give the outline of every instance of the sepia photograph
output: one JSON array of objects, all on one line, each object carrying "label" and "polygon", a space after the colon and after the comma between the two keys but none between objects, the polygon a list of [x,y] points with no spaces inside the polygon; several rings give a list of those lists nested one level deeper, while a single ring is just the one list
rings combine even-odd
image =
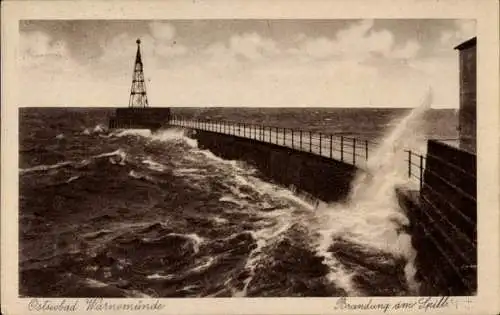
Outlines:
[{"label": "sepia photograph", "polygon": [[160,314],[391,314],[494,314],[500,310],[499,295],[499,118],[499,4],[494,1],[419,0],[377,1],[311,0],[306,7],[302,1],[211,1],[78,2],[38,1],[8,1],[2,5],[1,214],[2,314],[17,314],[154,312]]},{"label": "sepia photograph", "polygon": [[19,112],[19,295],[30,297],[262,297],[475,295],[477,290],[476,215],[476,36],[474,20],[334,20],[112,20],[26,20],[20,22],[21,89],[30,92],[22,94]]}]

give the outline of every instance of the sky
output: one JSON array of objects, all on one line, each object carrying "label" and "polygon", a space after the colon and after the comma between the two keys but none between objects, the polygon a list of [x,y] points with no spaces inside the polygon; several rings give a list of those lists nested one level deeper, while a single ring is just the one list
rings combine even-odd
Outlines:
[{"label": "sky", "polygon": [[415,107],[429,88],[433,90],[434,108],[459,108],[458,52],[453,47],[476,35],[475,20],[423,19],[385,20],[118,20],[26,20],[20,22],[19,70],[20,76],[20,106],[128,106],[133,67],[137,47],[135,40],[140,37],[149,105],[155,106],[310,107]]}]

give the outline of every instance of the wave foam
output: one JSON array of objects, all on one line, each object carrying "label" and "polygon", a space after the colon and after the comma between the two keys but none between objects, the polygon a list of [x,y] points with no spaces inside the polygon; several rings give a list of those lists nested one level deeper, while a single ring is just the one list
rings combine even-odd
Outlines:
[{"label": "wave foam", "polygon": [[149,169],[159,172],[162,172],[166,170],[166,167],[162,164],[154,161],[150,159],[145,159],[147,160],[143,160],[142,163],[147,165]]},{"label": "wave foam", "polygon": [[[407,262],[405,269],[408,284],[413,290],[417,287],[414,279],[415,269],[413,265],[414,253],[411,242],[411,238],[408,234],[401,232],[402,227],[410,223],[398,203],[395,188],[408,180],[397,162],[404,161],[404,148],[409,145],[414,145],[417,140],[416,134],[421,118],[432,102],[432,95],[430,91],[423,102],[400,122],[395,128],[388,133],[384,140],[367,162],[367,171],[358,174],[353,182],[351,193],[346,203],[322,206],[317,209],[319,237],[317,251],[335,269],[337,264],[329,251],[334,239],[339,237],[376,250],[392,254],[395,258],[404,257]],[[332,274],[331,279],[343,279]]]},{"label": "wave foam", "polygon": [[31,172],[46,171],[48,170],[60,168],[71,164],[73,162],[69,161],[65,161],[54,164],[48,165],[39,165],[29,168],[25,169],[21,169],[19,170],[20,174],[31,173]]}]

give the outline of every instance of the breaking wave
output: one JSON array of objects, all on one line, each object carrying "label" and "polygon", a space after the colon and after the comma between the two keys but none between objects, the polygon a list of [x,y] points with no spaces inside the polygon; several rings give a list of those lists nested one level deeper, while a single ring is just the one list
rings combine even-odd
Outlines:
[{"label": "breaking wave", "polygon": [[[153,133],[148,130],[119,130],[110,132],[100,125],[85,130],[69,142],[76,148],[69,158],[57,163],[47,163],[21,169],[20,223],[27,227],[21,231],[20,267],[22,281],[21,295],[65,296],[71,295],[84,296],[94,295],[168,297],[288,296],[400,295],[411,294],[418,287],[413,278],[413,253],[410,236],[403,230],[408,220],[400,209],[394,195],[394,188],[405,182],[395,161],[405,160],[397,154],[407,145],[413,145],[415,131],[422,114],[431,102],[430,96],[422,105],[393,127],[367,162],[367,172],[359,173],[353,183],[351,195],[345,203],[327,204],[289,188],[273,184],[259,177],[259,172],[245,163],[221,159],[209,151],[202,149],[180,129],[161,130]],[[35,279],[47,279],[41,286]],[[86,136],[98,133],[100,137]]]}]

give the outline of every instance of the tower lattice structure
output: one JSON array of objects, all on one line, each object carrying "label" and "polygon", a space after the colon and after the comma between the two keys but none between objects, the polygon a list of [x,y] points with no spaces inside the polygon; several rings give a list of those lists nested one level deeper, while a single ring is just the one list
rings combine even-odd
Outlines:
[{"label": "tower lattice structure", "polygon": [[141,55],[140,46],[141,42],[138,38],[136,42],[137,44],[137,50],[133,74],[131,90],[129,101],[129,107],[148,107],[148,101],[146,91],[146,87],[144,77],[143,65]]}]

